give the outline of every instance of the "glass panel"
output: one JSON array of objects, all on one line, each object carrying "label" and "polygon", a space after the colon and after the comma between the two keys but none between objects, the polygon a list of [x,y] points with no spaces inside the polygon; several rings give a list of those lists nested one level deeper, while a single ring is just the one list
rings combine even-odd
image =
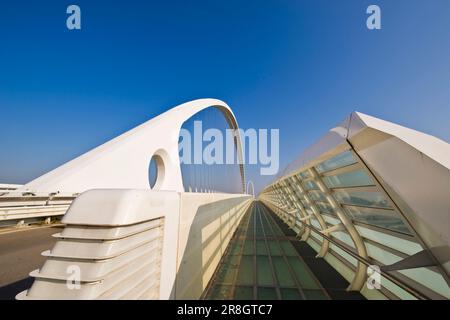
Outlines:
[{"label": "glass panel", "polygon": [[303,185],[306,190],[318,189],[318,187],[314,181],[306,181],[308,182],[304,182]]},{"label": "glass panel", "polygon": [[302,288],[311,289],[318,289],[319,287],[315,280],[314,279],[311,275],[308,270],[308,267],[301,261],[298,258],[294,257],[288,257],[289,264],[291,265],[298,281],[301,284]]},{"label": "glass panel", "polygon": [[284,300],[302,300],[302,297],[300,293],[297,289],[285,288],[281,288],[280,290],[281,294],[281,298]]},{"label": "glass panel", "polygon": [[254,224],[253,219],[251,219],[248,225],[248,227],[246,237],[248,239],[253,239],[254,235],[254,227],[253,229]]},{"label": "glass panel", "polygon": [[320,212],[323,213],[327,214],[336,215],[336,214],[333,209],[332,206],[327,203],[320,202],[316,202],[316,204]]},{"label": "glass panel", "polygon": [[238,266],[238,256],[229,256],[232,258],[225,259],[218,272],[216,281],[219,283],[227,283],[231,284],[233,282]]},{"label": "glass panel", "polygon": [[232,255],[236,255],[240,254],[242,247],[242,246],[241,242],[235,241],[234,240],[231,244],[231,248],[230,253]]},{"label": "glass panel", "polygon": [[243,253],[245,255],[252,255],[254,251],[253,245],[253,241],[249,240],[246,240],[245,243]]},{"label": "glass panel", "polygon": [[335,197],[340,203],[345,204],[353,205],[374,207],[385,208],[391,208],[391,207],[388,201],[381,193],[377,192],[361,192],[341,191],[337,191],[333,193]]},{"label": "glass panel", "polygon": [[298,176],[302,179],[306,179],[310,177],[310,175],[308,171],[304,171],[298,174]]},{"label": "glass panel", "polygon": [[261,226],[259,221],[258,220],[257,225],[255,229],[255,235],[258,237],[263,237],[264,235],[263,229],[262,226]]},{"label": "glass panel", "polygon": [[262,217],[262,221],[265,235],[268,236],[273,236],[273,234],[272,230],[267,223],[267,221],[263,218]]},{"label": "glass panel", "polygon": [[338,168],[355,163],[357,162],[353,155],[349,150],[338,155],[323,162],[315,167],[319,173],[332,170]]},{"label": "glass panel", "polygon": [[284,259],[283,257],[273,257],[272,259],[274,266],[278,282],[280,286],[289,287],[297,286],[294,279],[290,273],[288,265]]},{"label": "glass panel", "polygon": [[220,300],[230,299],[231,297],[231,286],[221,285],[215,285],[209,298],[209,299]]},{"label": "glass panel", "polygon": [[263,220],[266,233],[270,229],[272,230],[272,234],[278,236],[284,236],[284,234],[276,224],[272,223],[272,220],[266,215],[265,215]]},{"label": "glass panel", "polygon": [[278,299],[278,297],[274,288],[266,288],[258,287],[258,299],[261,300],[273,300]]},{"label": "glass panel", "polygon": [[325,184],[330,188],[344,187],[365,186],[374,185],[372,179],[362,170],[357,170],[355,171],[349,172],[337,175],[331,176],[327,176],[323,177]]},{"label": "glass panel", "polygon": [[312,199],[318,201],[327,201],[327,199],[324,193],[318,190],[312,190],[314,191],[309,191],[309,194]]},{"label": "glass panel", "polygon": [[313,300],[328,300],[328,298],[324,292],[319,290],[305,290],[304,292],[306,299]]},{"label": "glass panel", "polygon": [[257,242],[256,240],[256,245],[257,255],[268,255],[266,245],[264,240],[258,240]]},{"label": "glass panel", "polygon": [[237,284],[251,285],[254,283],[253,278],[254,272],[253,260],[253,256],[242,256],[239,271],[237,280]]},{"label": "glass panel", "polygon": [[257,271],[258,285],[269,286],[273,285],[273,282],[272,271],[270,267],[269,258],[266,256],[257,256]]},{"label": "glass panel", "polygon": [[356,207],[345,206],[345,209],[351,217],[354,220],[384,228],[395,231],[404,233],[411,234],[409,228],[403,223],[402,219],[398,216],[396,212],[392,210],[385,210],[372,208]]},{"label": "glass panel", "polygon": [[280,246],[279,246],[277,241],[268,241],[268,243],[270,250],[271,255],[275,255],[278,256],[282,254]]},{"label": "glass panel", "polygon": [[289,241],[281,241],[279,242],[284,251],[285,255],[292,256],[297,256],[297,252],[295,248],[293,246]]},{"label": "glass panel", "polygon": [[248,287],[238,286],[235,288],[235,292],[234,299],[237,300],[248,300],[253,299],[253,287]]}]

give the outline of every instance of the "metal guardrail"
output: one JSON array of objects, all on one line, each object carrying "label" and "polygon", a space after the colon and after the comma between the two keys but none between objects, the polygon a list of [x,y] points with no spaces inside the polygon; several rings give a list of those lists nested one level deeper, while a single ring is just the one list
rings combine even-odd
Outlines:
[{"label": "metal guardrail", "polygon": [[0,183],[0,191],[9,190],[9,191],[14,190],[15,190],[21,187],[23,185],[17,184],[4,184]]},{"label": "metal guardrail", "polygon": [[34,223],[44,222],[49,223],[56,218],[64,215],[72,202],[76,196],[74,195],[43,195],[24,193],[26,194],[20,194],[14,191],[10,191],[0,190],[0,194],[3,193],[0,197],[0,228],[4,227],[19,226]]}]

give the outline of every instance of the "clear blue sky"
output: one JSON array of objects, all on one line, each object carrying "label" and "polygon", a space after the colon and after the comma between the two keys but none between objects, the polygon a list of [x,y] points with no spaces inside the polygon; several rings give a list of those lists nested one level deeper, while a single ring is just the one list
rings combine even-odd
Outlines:
[{"label": "clear blue sky", "polygon": [[[179,103],[197,98],[212,97],[224,100],[235,110],[241,128],[279,128],[281,143],[281,168],[293,160],[298,154],[351,112],[357,110],[450,140],[450,0],[383,1],[373,0],[320,1],[316,0],[268,1],[227,0],[165,1],[21,1],[7,1],[0,5],[0,183],[24,183],[106,141]],[[77,3],[82,9],[82,31],[69,31],[66,27],[66,6]],[[382,31],[369,31],[366,27],[366,9],[369,4],[378,4],[382,10]],[[272,177],[259,178],[255,176],[256,168],[249,168],[249,178],[256,180],[259,187]]]}]

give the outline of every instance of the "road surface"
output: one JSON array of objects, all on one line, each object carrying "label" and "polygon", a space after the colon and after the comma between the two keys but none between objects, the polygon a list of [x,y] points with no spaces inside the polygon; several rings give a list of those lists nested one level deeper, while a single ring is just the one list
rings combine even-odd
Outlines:
[{"label": "road surface", "polygon": [[52,235],[61,231],[63,227],[57,226],[43,227],[28,228],[12,232],[0,233],[0,299],[14,299],[16,294],[28,288],[34,280],[28,276],[30,272],[41,267],[46,259],[40,255],[42,252],[52,248],[56,240]]}]

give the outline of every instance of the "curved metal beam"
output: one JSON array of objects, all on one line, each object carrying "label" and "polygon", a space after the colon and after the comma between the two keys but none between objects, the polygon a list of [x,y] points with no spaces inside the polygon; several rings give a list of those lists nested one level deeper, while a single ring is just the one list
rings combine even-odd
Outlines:
[{"label": "curved metal beam", "polygon": [[[325,195],[328,201],[335,211],[338,218],[341,222],[347,232],[350,236],[354,244],[357,251],[358,255],[365,259],[368,259],[368,254],[364,242],[362,238],[351,221],[344,212],[341,206],[335,199],[332,194],[330,190],[320,178],[318,173],[314,167],[310,167],[309,171],[314,181]],[[367,277],[367,266],[359,261],[358,260],[357,268],[353,279],[350,285],[347,289],[349,291],[360,291],[364,285]]]},{"label": "curved metal beam", "polygon": [[[320,213],[319,209],[317,207],[301,184],[301,180],[296,176],[292,176],[297,180],[298,183],[296,185],[299,190],[302,194],[306,200],[321,228],[321,230],[326,230],[327,226],[325,221]],[[325,256],[328,251],[330,243],[328,239],[324,238],[323,239],[321,247],[321,248],[316,257],[321,258]]]}]

